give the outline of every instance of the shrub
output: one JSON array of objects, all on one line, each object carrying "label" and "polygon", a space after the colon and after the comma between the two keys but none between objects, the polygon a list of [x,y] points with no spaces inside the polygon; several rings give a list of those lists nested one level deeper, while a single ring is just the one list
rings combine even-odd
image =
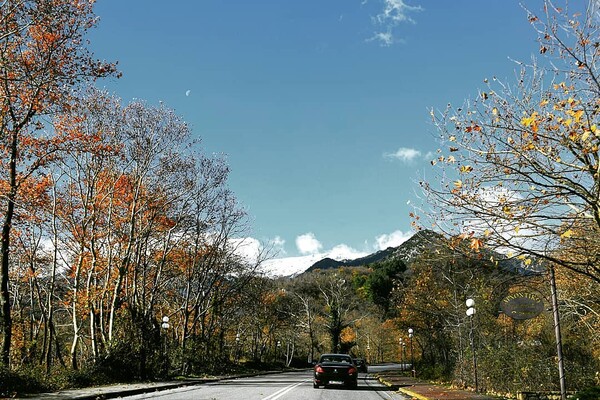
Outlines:
[{"label": "shrub", "polygon": [[25,393],[40,392],[48,390],[49,388],[45,381],[37,374],[35,370],[28,370],[12,371],[4,367],[0,366],[0,397],[13,397],[20,394]]},{"label": "shrub", "polygon": [[570,397],[574,400],[596,400],[600,399],[600,386],[596,386],[594,387],[590,387],[578,392],[577,393],[577,394],[572,397]]}]

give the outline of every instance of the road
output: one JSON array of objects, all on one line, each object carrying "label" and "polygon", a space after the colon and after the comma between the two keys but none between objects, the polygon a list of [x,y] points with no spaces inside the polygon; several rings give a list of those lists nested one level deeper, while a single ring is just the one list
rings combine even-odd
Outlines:
[{"label": "road", "polygon": [[[312,371],[302,371],[265,375],[248,378],[225,380],[217,382],[127,397],[122,397],[128,399],[142,399],[181,400],[185,399],[206,400],[236,399],[249,400],[284,400],[288,399],[319,400],[399,400],[407,398],[393,392],[370,375],[363,373],[359,374],[358,389],[349,389],[334,386],[316,389],[312,385]],[[381,370],[383,367],[370,367],[371,371]]]}]

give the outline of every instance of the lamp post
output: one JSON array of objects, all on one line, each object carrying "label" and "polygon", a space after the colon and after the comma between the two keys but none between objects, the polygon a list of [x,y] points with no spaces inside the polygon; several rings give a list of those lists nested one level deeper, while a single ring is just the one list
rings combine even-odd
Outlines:
[{"label": "lamp post", "polygon": [[164,368],[165,376],[168,372],[169,367],[168,352],[168,334],[167,332],[170,327],[169,321],[169,317],[167,316],[163,316],[162,318],[162,322],[161,327],[164,331],[164,350],[163,354],[164,360]]},{"label": "lamp post", "polygon": [[235,342],[236,340],[235,353],[235,362],[237,363],[239,360],[240,346],[240,334],[238,333],[236,333]]},{"label": "lamp post", "polygon": [[412,328],[408,328],[408,333],[410,341],[410,347],[411,361],[411,365],[413,377],[416,377],[416,370],[414,362],[413,343],[413,337],[414,331]]},{"label": "lamp post", "polygon": [[[402,349],[403,359],[406,364],[407,357],[406,356],[406,343],[404,340],[402,344]],[[404,365],[402,369],[403,371],[404,369]]]},{"label": "lamp post", "polygon": [[278,361],[280,356],[281,346],[281,341],[279,340],[277,340],[276,345],[276,358],[275,356],[276,361]]},{"label": "lamp post", "polygon": [[367,335],[367,348],[366,346],[367,352],[367,363],[371,363],[370,352],[370,337],[371,336]]},{"label": "lamp post", "polygon": [[470,341],[472,352],[473,365],[474,377],[475,391],[478,392],[478,381],[477,368],[476,351],[474,343],[474,325],[473,321],[474,315],[476,311],[475,307],[475,302],[472,298],[468,298],[466,301],[467,308],[466,313],[470,320]]},{"label": "lamp post", "polygon": [[403,340],[401,337],[399,340],[399,354],[401,370],[403,370],[403,363],[404,365],[403,358]]}]

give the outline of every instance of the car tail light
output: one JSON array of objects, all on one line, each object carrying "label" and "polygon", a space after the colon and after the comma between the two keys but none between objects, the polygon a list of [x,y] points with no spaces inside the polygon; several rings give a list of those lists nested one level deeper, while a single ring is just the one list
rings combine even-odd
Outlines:
[{"label": "car tail light", "polygon": [[325,372],[323,368],[322,367],[318,365],[318,366],[315,367],[315,372],[319,373],[323,373]]},{"label": "car tail light", "polygon": [[348,370],[348,374],[355,374],[357,371],[358,370],[354,367],[350,367]]}]

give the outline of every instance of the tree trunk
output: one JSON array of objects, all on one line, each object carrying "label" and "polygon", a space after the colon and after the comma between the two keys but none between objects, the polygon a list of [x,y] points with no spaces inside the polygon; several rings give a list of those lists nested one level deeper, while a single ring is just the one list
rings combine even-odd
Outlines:
[{"label": "tree trunk", "polygon": [[4,217],[0,249],[0,255],[1,259],[0,266],[0,316],[2,327],[2,336],[1,361],[4,366],[9,367],[10,363],[10,354],[12,330],[12,323],[10,299],[9,288],[9,263],[10,241],[10,235],[14,213],[15,199],[17,190],[16,179],[16,165],[18,138],[18,134],[13,131],[11,141],[11,157],[9,165],[9,172],[10,190],[7,199],[7,208]]}]

